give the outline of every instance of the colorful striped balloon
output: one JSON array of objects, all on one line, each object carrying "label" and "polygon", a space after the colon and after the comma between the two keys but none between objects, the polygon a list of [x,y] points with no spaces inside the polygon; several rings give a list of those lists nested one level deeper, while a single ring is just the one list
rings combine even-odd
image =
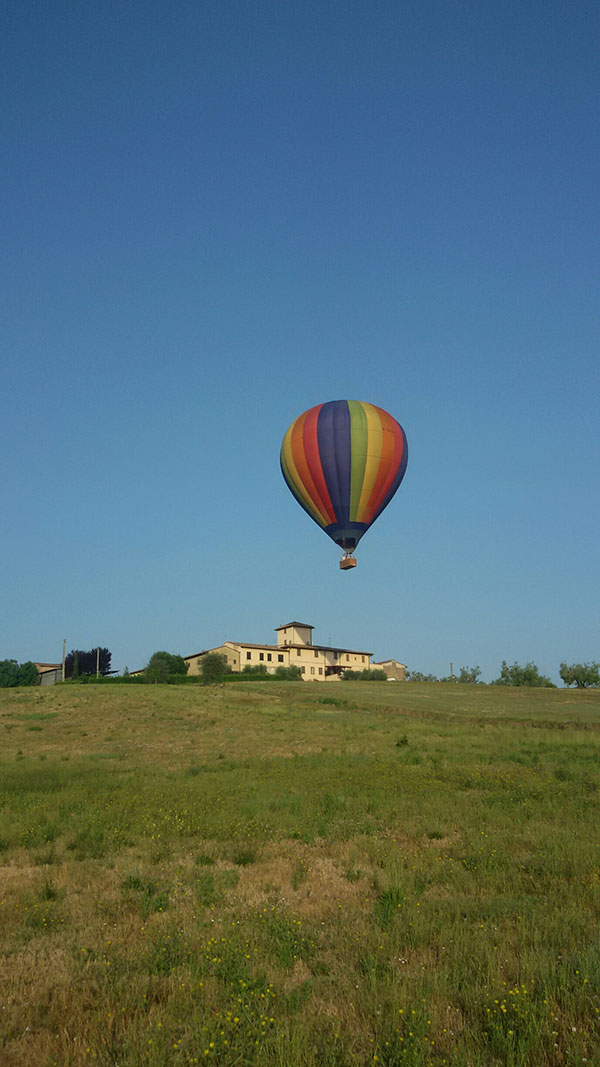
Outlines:
[{"label": "colorful striped balloon", "polygon": [[283,475],[295,499],[333,541],[347,552],[352,552],[364,534],[389,503],[402,481],[406,468],[408,455],[406,436],[398,422],[381,408],[366,402],[342,400],[318,405],[303,413],[292,423],[284,437],[281,450],[281,466]]}]

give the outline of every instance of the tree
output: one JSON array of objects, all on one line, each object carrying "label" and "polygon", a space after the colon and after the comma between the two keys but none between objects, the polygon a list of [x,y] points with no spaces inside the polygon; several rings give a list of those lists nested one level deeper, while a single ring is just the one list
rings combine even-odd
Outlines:
[{"label": "tree", "polygon": [[37,669],[34,663],[30,661],[27,661],[19,666],[19,678],[18,685],[23,686],[34,686],[40,684],[41,679]]},{"label": "tree", "polygon": [[106,675],[110,673],[112,653],[106,648],[94,649],[85,651],[80,649],[71,650],[65,658],[65,678],[74,678],[85,675],[89,676],[96,675],[98,665],[100,675]]},{"label": "tree", "polygon": [[222,682],[225,676],[229,671],[226,656],[218,653],[206,653],[201,660],[201,667],[202,677],[205,684],[216,684]]},{"label": "tree", "polygon": [[460,668],[460,672],[458,678],[458,683],[473,684],[477,684],[481,673],[479,666],[473,667],[463,667]]},{"label": "tree", "polygon": [[18,676],[19,666],[16,660],[13,659],[0,661],[0,687],[4,688],[18,686]]},{"label": "tree", "polygon": [[[439,678],[439,682],[445,682],[469,684],[477,684],[482,670],[478,667],[466,667],[462,666],[460,670],[459,674],[453,674]],[[427,676],[421,680],[433,680],[431,676]]]},{"label": "tree", "polygon": [[34,664],[30,661],[20,664],[14,659],[0,660],[0,688],[38,685],[40,682],[40,677]]},{"label": "tree", "polygon": [[574,685],[578,688],[585,688],[590,687],[595,688],[600,686],[600,664],[595,662],[583,664],[574,664],[568,665],[563,662],[560,665],[560,676],[567,687]]},{"label": "tree", "polygon": [[188,665],[181,656],[163,651],[157,651],[151,657],[145,669],[145,673],[146,681],[152,683],[166,683],[170,675],[186,675],[188,670]]},{"label": "tree", "polygon": [[437,682],[439,679],[435,675],[431,674],[426,675],[417,671],[406,671],[406,680],[413,682]]},{"label": "tree", "polygon": [[515,663],[509,667],[506,661],[502,661],[500,677],[492,683],[497,685],[516,686],[543,687],[557,688],[550,679],[545,676],[540,675],[538,668],[534,663],[529,662],[523,666]]}]

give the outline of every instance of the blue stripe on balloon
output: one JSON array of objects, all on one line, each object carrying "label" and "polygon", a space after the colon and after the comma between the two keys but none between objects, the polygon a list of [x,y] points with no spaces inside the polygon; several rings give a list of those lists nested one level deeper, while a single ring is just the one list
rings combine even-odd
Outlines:
[{"label": "blue stripe on balloon", "polygon": [[343,548],[349,550],[353,550],[358,544],[363,535],[369,528],[369,524],[356,522],[349,522],[347,523],[336,523],[323,528],[325,533],[333,540]]},{"label": "blue stripe on balloon", "polygon": [[345,525],[349,522],[351,459],[350,417],[347,401],[337,401],[324,404],[319,414],[317,428],[319,451],[323,471],[328,490],[338,524]]}]

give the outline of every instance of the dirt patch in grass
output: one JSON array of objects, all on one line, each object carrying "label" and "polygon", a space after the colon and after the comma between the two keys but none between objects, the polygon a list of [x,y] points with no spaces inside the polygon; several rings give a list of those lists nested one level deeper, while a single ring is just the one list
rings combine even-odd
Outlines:
[{"label": "dirt patch in grass", "polygon": [[235,893],[237,901],[245,906],[258,909],[274,901],[293,910],[295,914],[323,920],[342,908],[346,909],[351,905],[353,910],[365,908],[366,885],[363,880],[350,881],[346,873],[348,865],[347,856],[352,846],[347,843],[334,849],[329,842],[306,845],[299,842],[287,842],[264,847],[260,863],[241,870],[239,883]]},{"label": "dirt patch in grass", "polygon": [[283,978],[282,986],[285,991],[289,992],[301,986],[311,978],[311,973],[304,960],[297,960],[294,965],[292,972]]},{"label": "dirt patch in grass", "polygon": [[[3,996],[2,1029],[6,1044],[0,1055],[2,1064],[8,1067],[31,1067],[38,1064],[46,1064],[52,1051],[56,1054],[56,1040],[50,1032],[64,1029],[73,1006],[72,993],[75,971],[73,960],[56,944],[56,938],[51,938],[46,946],[27,946],[16,954],[0,958],[0,987],[5,991]],[[77,1025],[77,1020],[71,1019],[71,1025]]]},{"label": "dirt patch in grass", "polygon": [[436,849],[448,849],[460,843],[460,834],[458,832],[448,835],[440,834],[439,836],[426,834],[421,843],[423,848]]}]

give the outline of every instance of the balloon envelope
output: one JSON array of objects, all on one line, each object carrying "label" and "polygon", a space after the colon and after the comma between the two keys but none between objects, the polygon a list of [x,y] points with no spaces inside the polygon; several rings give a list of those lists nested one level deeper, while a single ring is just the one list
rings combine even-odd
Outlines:
[{"label": "balloon envelope", "polygon": [[300,505],[331,538],[346,551],[352,551],[370,526],[387,506],[401,483],[406,469],[408,454],[406,437],[403,429],[395,419],[381,408],[366,402],[341,400],[318,405],[300,415],[290,426],[283,440],[281,451],[281,469],[288,486]]}]

